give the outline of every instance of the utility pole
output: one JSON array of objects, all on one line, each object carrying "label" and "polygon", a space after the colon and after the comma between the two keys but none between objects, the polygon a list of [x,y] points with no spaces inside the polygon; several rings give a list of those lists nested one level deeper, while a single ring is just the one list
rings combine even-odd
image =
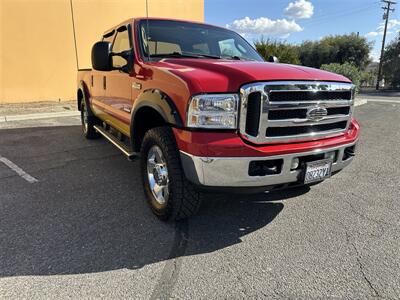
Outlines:
[{"label": "utility pole", "polygon": [[380,59],[379,63],[377,79],[376,90],[379,90],[380,86],[380,82],[382,79],[382,71],[383,57],[384,53],[386,36],[388,24],[390,13],[394,11],[394,8],[391,8],[391,4],[392,5],[396,4],[396,2],[388,0],[382,0],[382,1],[386,6],[381,8],[386,12],[384,12],[383,19],[385,20],[385,24],[383,37],[382,44]]},{"label": "utility pole", "polygon": [[78,51],[77,49],[76,32],[75,27],[74,12],[72,0],[70,0],[70,5],[72,21],[73,36],[74,40],[75,52],[76,61],[77,71],[79,71]]}]

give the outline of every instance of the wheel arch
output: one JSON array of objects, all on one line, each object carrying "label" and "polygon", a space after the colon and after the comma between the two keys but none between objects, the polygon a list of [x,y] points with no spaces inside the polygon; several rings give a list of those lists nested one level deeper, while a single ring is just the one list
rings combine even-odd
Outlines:
[{"label": "wheel arch", "polygon": [[173,127],[182,128],[184,125],[181,117],[172,99],[165,93],[157,89],[150,89],[144,91],[135,102],[134,108],[132,114],[130,127],[132,147],[134,151],[139,152],[144,135],[150,129],[161,126],[168,125]]},{"label": "wheel arch", "polygon": [[82,101],[85,101],[85,104],[88,109],[88,111],[89,115],[93,116],[94,115],[90,108],[89,95],[89,93],[86,85],[84,81],[80,81],[77,92],[77,103],[78,109],[80,112],[81,108]]}]

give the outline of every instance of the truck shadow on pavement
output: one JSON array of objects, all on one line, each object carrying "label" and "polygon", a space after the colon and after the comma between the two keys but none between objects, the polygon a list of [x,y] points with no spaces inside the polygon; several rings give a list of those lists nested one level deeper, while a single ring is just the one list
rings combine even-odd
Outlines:
[{"label": "truck shadow on pavement", "polygon": [[[0,189],[2,193],[0,199],[0,277],[39,275],[81,274],[126,269],[137,269],[147,265],[165,261],[173,258],[213,252],[242,242],[242,238],[270,224],[283,209],[284,205],[277,201],[296,197],[307,192],[310,188],[303,188],[258,195],[236,195],[210,194],[198,215],[187,221],[175,223],[163,223],[153,216],[145,201],[140,180],[138,162],[130,163],[111,146],[103,141],[87,142],[80,137],[78,127],[48,128],[45,135],[38,134],[43,128],[8,131],[0,147],[0,152],[33,173],[40,181],[34,184],[27,184],[17,177],[0,178]],[[27,157],[12,156],[11,152],[7,153],[7,142],[18,153],[31,146],[23,144],[32,134],[36,136],[36,143],[48,143],[56,145],[52,152],[59,151],[55,157],[46,152],[36,153],[31,149]],[[20,144],[12,143],[14,133]],[[94,151],[86,151],[83,146]]]}]

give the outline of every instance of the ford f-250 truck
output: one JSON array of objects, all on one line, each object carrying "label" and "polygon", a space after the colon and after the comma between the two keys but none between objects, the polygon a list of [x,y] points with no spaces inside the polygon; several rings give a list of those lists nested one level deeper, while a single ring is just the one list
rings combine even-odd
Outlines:
[{"label": "ford f-250 truck", "polygon": [[145,194],[154,213],[163,220],[185,218],[196,212],[206,190],[258,192],[320,182],[343,169],[353,160],[360,127],[353,117],[354,86],[349,79],[339,75],[311,68],[264,61],[252,46],[238,34],[227,29],[201,23],[153,18],[137,18],[128,20],[108,30],[92,49],[92,70],[79,70],[78,75],[77,102],[81,112],[83,134],[89,139],[104,136],[130,158],[140,157],[142,178]]}]

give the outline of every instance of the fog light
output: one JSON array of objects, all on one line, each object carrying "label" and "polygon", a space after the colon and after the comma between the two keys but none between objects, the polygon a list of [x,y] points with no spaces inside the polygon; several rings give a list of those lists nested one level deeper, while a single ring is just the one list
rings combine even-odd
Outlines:
[{"label": "fog light", "polygon": [[298,168],[299,166],[299,158],[294,158],[292,161],[291,166],[291,170],[294,170]]},{"label": "fog light", "polygon": [[263,176],[280,174],[282,169],[283,161],[283,159],[277,159],[277,160],[255,161],[251,161],[249,165],[249,170],[248,172],[249,176]]},{"label": "fog light", "polygon": [[355,156],[355,145],[348,147],[344,150],[344,152],[342,160],[344,161],[351,158],[351,157]]}]

